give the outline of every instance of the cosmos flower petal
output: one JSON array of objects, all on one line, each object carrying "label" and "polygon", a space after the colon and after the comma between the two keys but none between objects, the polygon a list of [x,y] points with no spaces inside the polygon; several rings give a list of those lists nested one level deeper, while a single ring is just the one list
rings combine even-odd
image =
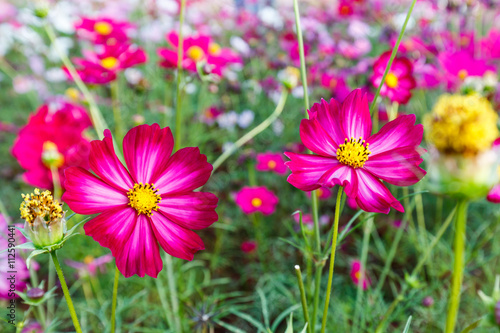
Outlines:
[{"label": "cosmos flower petal", "polygon": [[373,158],[374,155],[398,148],[405,147],[416,147],[421,143],[423,134],[423,126],[420,124],[414,126],[416,118],[414,114],[401,116],[383,126],[378,133],[371,136],[367,141],[369,144],[369,148],[371,152],[369,159]]},{"label": "cosmos flower petal", "polygon": [[310,114],[312,118],[317,119],[320,124],[337,145],[342,144],[347,137],[343,130],[341,125],[340,114],[340,105],[335,99],[331,99],[329,103],[322,99],[320,103],[315,103],[311,108]]},{"label": "cosmos flower petal", "polygon": [[308,149],[317,154],[324,156],[335,156],[338,148],[338,144],[332,139],[321,125],[317,119],[302,119],[300,126],[300,136],[303,143]]},{"label": "cosmos flower petal", "polygon": [[284,153],[291,160],[285,163],[290,169],[292,172],[287,179],[290,184],[304,191],[311,191],[320,188],[319,179],[330,169],[341,165],[336,158],[332,158],[314,155],[304,154],[299,154],[288,152]]},{"label": "cosmos flower petal", "polygon": [[206,249],[203,242],[199,236],[194,232],[179,225],[169,219],[160,213],[154,213],[151,217],[153,224],[152,224],[155,235],[161,247],[170,255],[183,259],[191,261],[194,255],[197,251]]},{"label": "cosmos flower petal", "polygon": [[129,170],[136,183],[148,183],[153,179],[157,177],[167,166],[168,161],[172,152],[174,143],[172,133],[168,127],[161,129],[158,124],[149,125],[145,124],[132,128],[125,136],[123,141],[124,153],[124,157]]},{"label": "cosmos flower petal", "polygon": [[182,193],[191,191],[204,185],[208,180],[211,174],[213,168],[211,164],[207,162],[207,159],[205,155],[200,153],[199,148],[190,147],[179,149],[175,154],[174,153],[165,167],[163,173],[157,177],[152,178],[152,180],[161,195],[166,194]]},{"label": "cosmos flower petal", "polygon": [[260,212],[264,215],[270,215],[275,212],[276,206],[279,202],[279,198],[271,191],[264,186],[245,186],[236,194],[235,199],[236,204],[240,207],[245,214],[251,214],[256,212]]},{"label": "cosmos flower petal", "polygon": [[158,206],[162,213],[170,220],[187,229],[202,229],[208,227],[218,220],[218,216],[214,209],[217,207],[218,199],[214,194],[205,192],[193,192],[171,197],[167,196],[163,197]]},{"label": "cosmos flower petal", "polygon": [[368,172],[362,169],[357,169],[356,173],[358,177],[358,190],[356,198],[356,202],[360,208],[367,212],[371,212],[388,214],[391,207],[403,213],[404,209],[400,202],[396,200],[390,192],[382,182]]},{"label": "cosmos flower petal", "polygon": [[120,253],[122,248],[129,238],[135,227],[137,214],[135,210],[124,205],[122,206],[118,206],[107,210],[101,214],[87,222],[84,226],[85,234],[90,236],[102,246],[110,249],[112,253],[115,257]]},{"label": "cosmos flower petal", "polygon": [[100,213],[108,209],[125,204],[126,205],[129,201],[126,194],[107,184],[89,172],[79,167],[72,167],[65,169],[66,182],[65,183],[66,192],[62,195],[62,201],[66,202],[73,211],[79,214],[93,214]]},{"label": "cosmos flower petal", "polygon": [[326,187],[332,187],[336,185],[343,186],[346,193],[349,196],[355,197],[357,192],[358,184],[358,179],[356,175],[356,171],[354,168],[339,163],[337,166],[332,168],[325,173],[318,181],[319,184]]},{"label": "cosmos flower petal", "polygon": [[91,168],[103,181],[112,186],[122,190],[127,191],[134,187],[134,182],[130,176],[130,175],[123,165],[117,157],[114,150],[111,133],[108,129],[104,131],[104,140],[95,140],[91,142],[91,152],[89,162]]},{"label": "cosmos flower petal", "polygon": [[116,257],[116,264],[121,273],[126,277],[130,277],[136,274],[140,277],[147,275],[156,278],[163,266],[158,244],[151,226],[151,220],[142,214],[138,216],[134,229],[127,241],[123,246],[121,251]]},{"label": "cosmos flower petal", "polygon": [[491,189],[487,196],[487,200],[494,203],[500,203],[500,184],[498,184]]},{"label": "cosmos flower petal", "polygon": [[371,134],[372,128],[372,123],[366,94],[363,94],[360,89],[356,89],[347,96],[341,105],[340,118],[344,132],[348,139],[353,138],[357,139],[361,137],[364,139],[368,138]]},{"label": "cosmos flower petal", "polygon": [[414,184],[421,180],[426,173],[427,172],[418,166],[423,160],[421,157],[419,152],[413,147],[404,147],[402,148],[398,148],[369,157],[363,168],[375,176],[391,184],[399,186],[409,186]]}]

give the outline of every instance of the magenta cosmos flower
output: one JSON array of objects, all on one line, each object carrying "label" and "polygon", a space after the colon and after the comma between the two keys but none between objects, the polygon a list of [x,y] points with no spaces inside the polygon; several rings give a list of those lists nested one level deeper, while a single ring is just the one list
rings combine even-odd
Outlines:
[{"label": "magenta cosmos flower", "polygon": [[[222,71],[229,63],[241,63],[240,57],[233,51],[227,48],[223,48],[218,44],[212,41],[210,37],[205,35],[194,35],[184,39],[183,44],[183,52],[182,67],[186,70],[197,73],[197,63],[203,61],[211,67],[211,73],[222,75]],[[177,68],[178,60],[178,56],[177,51],[179,43],[179,37],[177,32],[173,31],[167,35],[167,40],[172,48],[158,48],[158,55],[164,59],[159,65],[166,68]]]},{"label": "magenta cosmos flower", "polygon": [[124,42],[128,40],[127,31],[128,30],[134,27],[131,23],[115,21],[114,19],[106,17],[91,19],[93,18],[82,17],[80,21],[75,24],[75,28],[80,36],[85,39],[88,39],[97,44],[112,44]]},{"label": "magenta cosmos flower", "polygon": [[282,175],[287,173],[288,170],[285,164],[285,161],[281,153],[265,152],[267,153],[261,153],[257,154],[256,159],[257,160],[256,169],[258,171],[272,171]]},{"label": "magenta cosmos flower", "polygon": [[53,183],[51,167],[55,168],[58,172],[60,181],[64,181],[64,169],[71,166],[79,166],[88,169],[88,158],[90,150],[90,144],[82,132],[91,126],[91,122],[85,110],[80,106],[61,100],[56,100],[51,103],[43,105],[30,117],[28,123],[20,130],[12,148],[12,154],[26,171],[23,175],[23,179],[30,185],[47,189],[53,189]]},{"label": "magenta cosmos flower", "polygon": [[[400,104],[406,104],[411,97],[411,90],[416,87],[416,82],[413,76],[413,65],[406,57],[396,57],[393,62],[391,68],[386,76],[384,84],[380,91],[380,95],[387,97],[393,102],[396,102]],[[378,87],[382,80],[383,75],[388,64],[391,54],[390,50],[381,55],[374,65],[374,73],[371,78],[371,81],[374,87]]]},{"label": "magenta cosmos flower", "polygon": [[[143,50],[135,45],[124,43],[119,43],[111,45],[101,45],[102,49],[97,53],[88,51],[84,52],[85,58],[73,58],[77,71],[82,81],[91,84],[106,84],[116,79],[117,73],[126,69],[147,62],[147,55]],[[68,77],[72,79],[71,75],[65,67],[64,69]]]},{"label": "magenta cosmos flower", "polygon": [[304,191],[310,191],[323,187],[343,186],[348,197],[354,199],[360,208],[368,212],[388,213],[391,207],[403,213],[404,209],[380,180],[399,186],[406,186],[415,184],[427,173],[418,166],[422,161],[418,147],[422,139],[423,131],[422,125],[414,125],[416,119],[414,115],[401,116],[383,126],[379,132],[372,135],[372,125],[367,98],[358,88],[340,104],[333,99],[328,103],[323,100],[319,103],[314,104],[309,113],[310,119],[303,119],[300,126],[300,136],[306,147],[317,155],[285,153],[291,160],[286,163],[293,173],[287,179],[292,185]]},{"label": "magenta cosmos flower", "polygon": [[271,215],[274,211],[279,201],[278,197],[274,193],[263,186],[256,186],[252,187],[243,187],[236,195],[235,201],[245,214],[250,214],[260,212],[264,215]]},{"label": "magenta cosmos flower", "polygon": [[365,290],[371,285],[371,281],[370,280],[366,275],[366,273],[361,264],[361,261],[357,260],[354,260],[351,264],[351,270],[350,275],[352,280],[355,285],[357,285],[361,283],[363,291],[364,290]]},{"label": "magenta cosmos flower", "polygon": [[136,274],[141,277],[146,274],[155,278],[163,267],[158,244],[170,255],[187,260],[192,260],[195,252],[205,249],[200,237],[190,229],[200,229],[207,228],[219,218],[215,210],[218,200],[216,196],[210,193],[193,191],[205,184],[211,175],[212,165],[207,162],[206,156],[200,153],[198,148],[188,147],[179,150],[171,156],[174,143],[170,128],[160,129],[159,124],[137,126],[128,132],[123,141],[124,157],[128,170],[124,167],[115,154],[110,131],[106,129],[104,140],[91,141],[90,166],[95,175],[81,168],[70,168],[66,170],[66,191],[62,199],[75,212],[81,214],[101,214],[84,225],[85,232],[103,246],[109,248],[116,259],[116,265],[125,278]]}]

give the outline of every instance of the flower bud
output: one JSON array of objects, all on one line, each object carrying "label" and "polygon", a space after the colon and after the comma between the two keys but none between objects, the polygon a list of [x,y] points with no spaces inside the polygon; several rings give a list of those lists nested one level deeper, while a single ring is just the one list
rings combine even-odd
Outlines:
[{"label": "flower bud", "polygon": [[39,288],[30,288],[26,293],[27,297],[28,297],[33,300],[37,300],[41,299],[44,295],[45,293],[43,289]]},{"label": "flower bud", "polygon": [[299,69],[294,67],[288,66],[283,70],[278,73],[278,78],[281,83],[289,90],[291,90],[297,86],[299,82],[300,74],[300,73]]},{"label": "flower bud", "polygon": [[52,197],[50,191],[45,191],[41,193],[39,189],[35,189],[33,194],[22,195],[24,200],[21,204],[20,208],[21,216],[25,221],[24,230],[35,246],[38,248],[54,245],[62,241],[66,232],[66,221],[64,217],[65,213],[62,210],[62,205]]},{"label": "flower bud", "polygon": [[43,145],[42,156],[42,161],[44,165],[50,168],[53,167],[53,168],[57,168],[61,167],[64,163],[64,156],[58,151],[57,146],[56,144],[50,141],[46,141]]}]

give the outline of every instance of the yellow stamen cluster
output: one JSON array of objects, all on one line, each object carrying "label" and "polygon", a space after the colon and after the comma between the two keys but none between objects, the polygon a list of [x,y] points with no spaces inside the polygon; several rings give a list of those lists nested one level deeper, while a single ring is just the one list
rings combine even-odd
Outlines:
[{"label": "yellow stamen cluster", "polygon": [[262,204],[262,200],[259,198],[253,198],[251,202],[252,206],[256,208],[260,207]]},{"label": "yellow stamen cluster", "polygon": [[462,80],[464,80],[468,75],[468,71],[464,69],[460,70],[458,73],[458,77]]},{"label": "yellow stamen cluster", "polygon": [[268,163],[268,165],[269,169],[273,169],[276,168],[277,164],[274,160],[270,160]]},{"label": "yellow stamen cluster", "polygon": [[34,221],[37,217],[42,217],[47,225],[63,217],[62,205],[58,201],[53,198],[50,191],[45,191],[41,193],[39,189],[35,189],[33,194],[21,194],[24,200],[20,205],[21,218],[27,221],[32,226]]},{"label": "yellow stamen cluster", "polygon": [[192,46],[186,51],[187,56],[196,62],[201,60],[206,56],[202,48],[201,50],[201,47],[194,45],[196,46]]},{"label": "yellow stamen cluster", "polygon": [[112,69],[113,68],[117,65],[118,61],[118,59],[114,57],[107,57],[101,60],[101,64],[104,68],[108,69]]},{"label": "yellow stamen cluster", "polygon": [[365,142],[361,136],[357,141],[352,137],[349,141],[346,137],[345,143],[340,145],[336,152],[336,156],[339,162],[350,166],[354,168],[359,168],[364,166],[364,163],[368,160],[368,156],[372,153],[369,150],[369,144]]},{"label": "yellow stamen cluster", "polygon": [[497,125],[498,115],[493,109],[489,101],[481,96],[473,94],[465,96],[459,95],[444,95],[440,97],[434,108],[432,113],[427,115],[424,120],[426,139],[436,147],[441,153],[450,154],[462,154],[468,156],[472,156],[489,149],[494,141],[500,134]]},{"label": "yellow stamen cluster", "polygon": [[398,78],[394,73],[390,72],[389,72],[386,77],[385,80],[385,84],[390,88],[394,88],[398,86]]},{"label": "yellow stamen cluster", "polygon": [[42,156],[42,162],[48,167],[58,168],[62,166],[64,163],[64,156],[59,152],[56,144],[50,141],[46,141],[43,143]]},{"label": "yellow stamen cluster", "polygon": [[128,205],[135,209],[139,215],[144,214],[148,216],[151,216],[153,212],[158,210],[158,204],[161,200],[161,196],[158,194],[158,190],[155,188],[154,184],[150,184],[136,183],[133,188],[128,191],[127,194],[129,201]]},{"label": "yellow stamen cluster", "polygon": [[94,25],[94,31],[95,31],[99,34],[105,36],[109,35],[112,32],[113,28],[111,24],[106,22],[96,22]]},{"label": "yellow stamen cluster", "polygon": [[210,43],[209,48],[209,53],[212,55],[219,55],[221,52],[221,48],[219,44],[215,43]]}]

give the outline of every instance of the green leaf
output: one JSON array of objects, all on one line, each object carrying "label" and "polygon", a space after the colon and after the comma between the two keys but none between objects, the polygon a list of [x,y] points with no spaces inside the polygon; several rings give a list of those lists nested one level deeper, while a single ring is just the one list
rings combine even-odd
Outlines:
[{"label": "green leaf", "polygon": [[266,332],[266,328],[257,320],[249,315],[241,312],[237,310],[230,310],[229,312],[248,322],[254,326],[260,331],[262,332]]},{"label": "green leaf", "polygon": [[277,317],[274,321],[271,327],[271,330],[274,332],[278,327],[281,323],[284,318],[286,318],[289,314],[293,314],[293,312],[301,307],[301,304],[298,304],[291,306],[285,310],[279,315]]},{"label": "green leaf", "polygon": [[301,332],[301,333],[305,333],[307,329],[308,324],[306,323],[302,331]]},{"label": "green leaf", "polygon": [[267,304],[267,300],[263,291],[261,290],[263,289],[258,288],[257,291],[258,295],[259,295],[261,302],[262,311],[264,319],[264,324],[265,322],[266,327],[270,327],[269,317],[269,313]]},{"label": "green leaf", "polygon": [[224,328],[230,331],[230,332],[237,333],[246,333],[246,332],[236,327],[226,323],[220,320],[215,320],[215,323]]},{"label": "green leaf", "polygon": [[408,319],[404,330],[403,333],[408,333],[409,331],[410,325],[412,320],[412,316],[411,315]]},{"label": "green leaf", "polygon": [[293,333],[293,311],[290,315],[289,320],[287,322],[287,327],[285,332],[283,333]]},{"label": "green leaf", "polygon": [[27,242],[22,244],[21,244],[14,247],[8,248],[1,251],[0,252],[1,253],[8,251],[10,249],[25,249],[32,250],[36,249],[32,242]]}]

